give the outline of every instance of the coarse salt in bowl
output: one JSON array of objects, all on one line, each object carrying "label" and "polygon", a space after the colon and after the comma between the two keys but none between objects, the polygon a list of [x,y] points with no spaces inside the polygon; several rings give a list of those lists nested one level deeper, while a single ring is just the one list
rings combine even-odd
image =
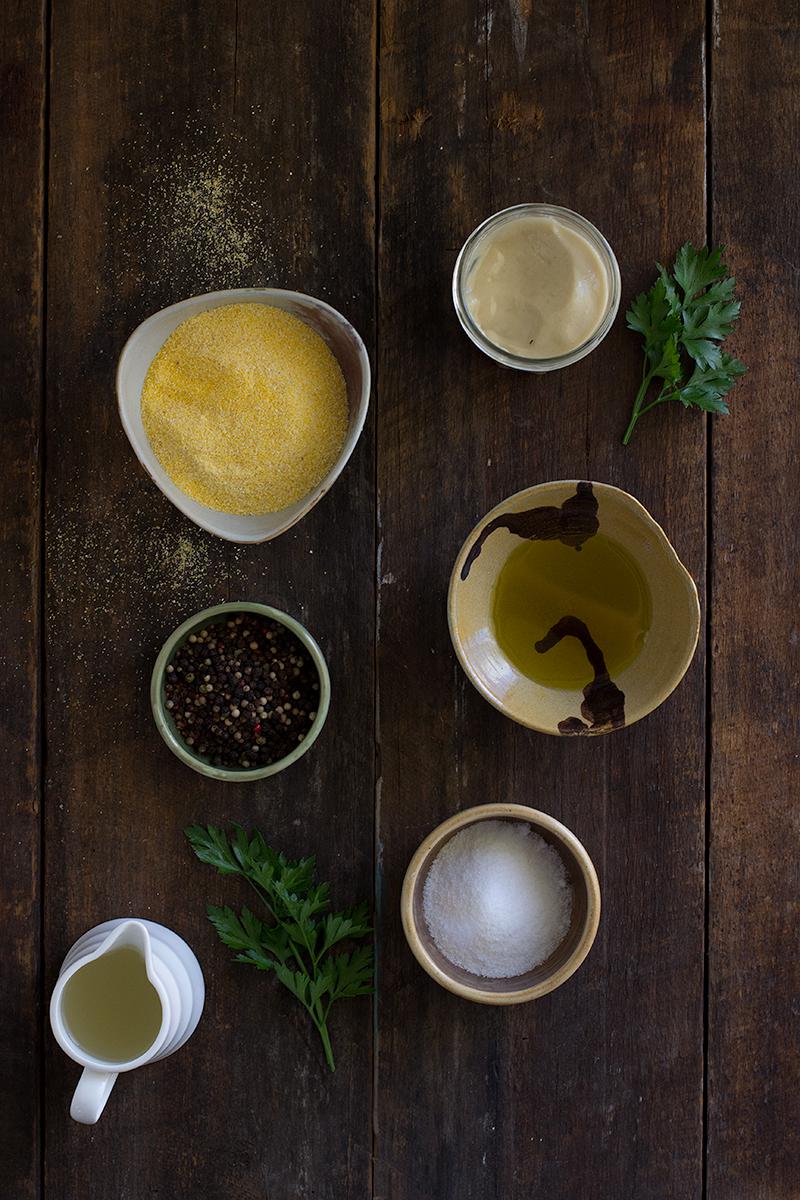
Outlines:
[{"label": "coarse salt in bowl", "polygon": [[572,891],[562,856],[524,821],[475,821],[462,828],[440,847],[430,866],[423,889],[423,916],[435,943],[448,961],[484,978],[509,978],[526,973],[547,959],[563,941],[571,921]]},{"label": "coarse salt in bowl", "polygon": [[[420,964],[442,987],[466,999],[490,1005],[506,1005],[520,1003],[540,997],[560,986],[578,969],[592,946],[599,923],[601,900],[597,876],[589,855],[575,835],[556,819],[532,808],[516,804],[487,804],[463,810],[432,831],[416,851],[406,872],[401,899],[401,912],[404,930],[411,949]],[[522,822],[558,854],[562,862],[571,893],[571,907],[568,925],[563,937],[542,962],[521,974],[489,977],[467,969],[449,960],[437,944],[425,917],[425,889],[434,863],[444,847],[461,831],[481,821]],[[513,969],[515,964],[513,952],[505,961]],[[512,913],[515,923],[519,915]]]},{"label": "coarse salt in bowl", "polygon": [[[362,430],[368,409],[371,381],[369,360],[362,338],[341,313],[323,301],[301,293],[273,288],[247,288],[225,290],[194,297],[170,306],[146,319],[130,336],[120,356],[117,372],[117,394],[121,423],[139,461],[167,498],[198,526],[226,540],[243,544],[261,543],[281,535],[306,515],[332,486],[350,458]],[[340,454],[324,478],[308,494],[280,511],[245,516],[227,513],[199,503],[177,486],[160,464],[145,432],[141,411],[142,388],[150,365],[167,338],[186,320],[210,309],[245,302],[277,307],[299,318],[319,335],[335,355],[346,381],[348,405],[348,426]]]}]

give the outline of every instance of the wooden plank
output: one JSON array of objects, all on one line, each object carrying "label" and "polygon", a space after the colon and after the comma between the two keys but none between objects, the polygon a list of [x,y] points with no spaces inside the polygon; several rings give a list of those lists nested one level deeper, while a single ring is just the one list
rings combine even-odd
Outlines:
[{"label": "wooden plank", "polygon": [[[619,443],[640,372],[640,350],[621,319],[595,355],[562,373],[531,377],[502,370],[474,350],[459,329],[450,303],[450,273],[461,241],[484,216],[511,203],[541,199],[573,207],[598,223],[617,251],[623,275],[623,308],[684,239],[704,237],[704,5],[623,4],[491,3],[457,0],[445,6],[385,0],[381,18],[381,205],[378,470],[380,515],[379,671],[382,778],[379,843],[382,866],[382,987],[378,1014],[375,1196],[385,1200],[537,1195],[549,1200],[700,1197],[702,1187],[704,754],[703,647],[678,693],[644,723],[600,740],[548,739],[515,727],[483,702],[459,672],[448,638],[445,602],[450,565],[474,521],[502,497],[539,480],[582,477],[614,482],[635,493],[656,516],[702,587],[705,565],[705,441],[703,419],[675,411],[647,417],[627,451]],[[605,905],[598,942],[580,973],[557,993],[517,1010],[488,1010],[450,997],[422,973],[404,944],[398,912],[401,877],[414,848],[438,821],[469,804],[509,800],[530,802],[563,819],[585,843],[599,870]]]},{"label": "wooden plank", "polygon": [[4,1192],[18,1200],[39,1196],[41,1143],[39,1089],[44,1014],[40,1000],[40,784],[39,675],[40,447],[42,394],[42,347],[45,81],[43,9],[12,0],[0,9],[0,140],[4,164],[3,221],[0,230],[0,265],[5,283],[0,294],[0,392],[2,403],[4,461],[0,482],[0,603],[4,615],[0,681],[4,702],[0,710],[0,736],[3,747],[3,820],[0,835],[0,922],[4,931],[4,963],[0,978],[0,1022],[4,1031],[0,1059],[0,1099],[5,1117],[0,1149],[0,1172]]},{"label": "wooden plank", "polygon": [[797,1195],[800,1157],[800,1031],[797,1020],[800,968],[797,953],[800,882],[796,855],[800,661],[797,610],[797,537],[800,509],[795,481],[799,428],[794,381],[800,350],[797,322],[800,287],[796,258],[800,226],[793,161],[800,108],[800,35],[796,5],[786,0],[758,6],[739,0],[725,0],[717,6],[712,53],[713,109],[713,237],[727,246],[727,260],[740,281],[743,311],[734,346],[750,370],[732,397],[732,415],[713,422],[711,493],[713,523],[711,593],[711,824],[710,857],[708,1195],[711,1200],[774,1200]]},{"label": "wooden plank", "polygon": [[[373,781],[373,464],[369,438],[335,489],[296,531],[271,544],[239,551],[202,534],[170,507],[140,471],[116,420],[114,366],[126,335],[144,316],[174,299],[219,286],[268,283],[311,291],[339,305],[370,338],[373,301],[374,13],[367,0],[339,12],[289,3],[119,3],[109,6],[55,0],[53,21],[53,125],[49,289],[47,710],[50,735],[47,799],[48,982],[75,936],[101,919],[135,913],[162,921],[188,938],[202,961],[208,988],[206,1014],[192,1042],[173,1058],[119,1082],[100,1123],[90,1132],[70,1122],[66,1113],[78,1070],[55,1050],[50,1054],[47,1097],[47,1196],[127,1197],[362,1197],[368,1192],[371,1108],[370,1003],[355,1002],[333,1018],[339,1070],[329,1077],[305,1017],[275,982],[237,968],[204,919],[205,902],[243,898],[190,856],[180,830],[191,821],[244,820],[291,854],[318,851],[321,869],[343,905],[364,897],[371,887]],[[216,785],[188,772],[161,743],[149,713],[148,678],[159,645],[179,621],[207,604],[229,596],[270,600],[307,621],[329,655],[334,691],[330,723],[308,758],[264,785]]]}]

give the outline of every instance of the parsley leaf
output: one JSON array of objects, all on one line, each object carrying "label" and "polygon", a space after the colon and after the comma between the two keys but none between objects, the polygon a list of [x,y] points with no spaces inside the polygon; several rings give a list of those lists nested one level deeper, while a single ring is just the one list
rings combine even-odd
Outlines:
[{"label": "parsley leaf", "polygon": [[659,278],[648,293],[641,293],[636,299],[626,315],[628,326],[635,332],[641,333],[645,340],[645,353],[652,366],[658,363],[661,357],[661,346],[671,337],[677,335],[680,329],[680,314],[674,310],[663,279]]},{"label": "parsley leaf", "polygon": [[343,952],[333,957],[332,961],[334,970],[331,994],[334,1000],[369,994],[372,990],[372,964],[371,947],[363,946],[351,953]]},{"label": "parsley leaf", "polygon": [[697,365],[688,382],[680,391],[679,397],[686,407],[696,407],[710,412],[727,413],[729,409],[722,399],[731,389],[737,380],[746,370],[744,363],[721,352],[718,366],[703,369]]},{"label": "parsley leaf", "polygon": [[268,846],[259,831],[249,834],[238,824],[228,833],[214,826],[191,826],[184,831],[197,857],[224,875],[238,874],[247,881],[259,897],[269,919],[267,923],[244,906],[238,915],[231,907],[208,906],[208,916],[222,942],[236,952],[235,960],[263,971],[271,971],[307,1010],[321,1038],[329,1068],[335,1069],[327,1022],[332,1004],[337,1000],[371,994],[374,984],[374,957],[372,943],[333,953],[333,948],[369,937],[372,931],[367,903],[339,912],[330,912],[329,885],[315,881],[315,861],[313,857],[292,861]]},{"label": "parsley leaf", "polygon": [[684,293],[684,302],[689,301],[700,291],[726,276],[727,269],[722,262],[723,247],[710,250],[707,246],[696,252],[691,243],[687,242],[679,250],[673,269],[674,278]]},{"label": "parsley leaf", "polygon": [[227,839],[222,831],[212,826],[205,828],[195,826],[185,830],[186,835],[200,860],[215,867],[221,874],[236,874],[240,872],[240,867],[229,846]]},{"label": "parsley leaf", "polygon": [[[622,444],[628,444],[638,418],[665,401],[678,399],[685,407],[726,414],[729,410],[724,398],[747,369],[739,360],[723,352],[720,344],[732,332],[740,313],[740,302],[734,299],[735,279],[727,275],[727,268],[722,260],[723,248],[696,250],[688,241],[678,252],[671,275],[661,264],[657,264],[658,278],[650,290],[637,296],[626,315],[628,327],[643,336],[645,361],[642,381]],[[655,380],[663,381],[655,397],[648,400],[649,388]]]}]

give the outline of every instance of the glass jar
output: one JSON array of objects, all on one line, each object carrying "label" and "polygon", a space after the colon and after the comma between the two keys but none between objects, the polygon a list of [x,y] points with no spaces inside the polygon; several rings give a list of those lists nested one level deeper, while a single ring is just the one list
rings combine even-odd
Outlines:
[{"label": "glass jar", "polygon": [[[461,326],[473,342],[487,355],[503,365],[520,370],[542,373],[566,367],[588,355],[606,336],[616,316],[620,304],[621,286],[619,267],[612,248],[597,228],[578,213],[563,207],[540,203],[528,203],[510,207],[493,214],[474,230],[462,247],[454,268],[452,288],[453,301]],[[468,302],[468,288],[470,276],[487,245],[488,239],[501,226],[531,216],[553,218],[582,237],[595,249],[607,274],[607,305],[599,324],[587,339],[570,351],[554,357],[536,358],[516,354],[494,343],[484,332],[470,313]]]}]

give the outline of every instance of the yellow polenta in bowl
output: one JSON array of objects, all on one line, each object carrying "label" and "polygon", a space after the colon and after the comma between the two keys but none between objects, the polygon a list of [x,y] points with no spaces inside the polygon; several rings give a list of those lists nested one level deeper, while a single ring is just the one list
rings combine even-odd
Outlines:
[{"label": "yellow polenta in bowl", "polygon": [[134,331],[122,352],[117,370],[117,389],[121,421],[138,459],[168,498],[196,524],[235,543],[255,543],[275,537],[295,524],[326,494],[351,456],[365,421],[370,391],[370,366],[362,339],[343,315],[315,297],[280,289],[255,288],[230,290],[189,298],[152,315]]},{"label": "yellow polenta in bowl", "polygon": [[699,636],[700,612],[696,586],[659,525],[635,498],[613,486],[585,481],[557,481],[531,487],[503,501],[482,519],[466,540],[452,570],[448,606],[451,637],[462,667],[481,694],[504,714],[534,730],[557,735],[596,735],[632,724],[661,704],[682,679],[693,657]]},{"label": "yellow polenta in bowl", "polygon": [[342,448],[347,427],[347,395],[343,373],[332,351],[318,334],[295,315],[273,306],[260,304],[232,304],[202,312],[179,325],[155,357],[145,378],[141,402],[144,428],[158,460],[179,488],[208,507],[240,515],[277,511],[300,499],[325,476]]}]

